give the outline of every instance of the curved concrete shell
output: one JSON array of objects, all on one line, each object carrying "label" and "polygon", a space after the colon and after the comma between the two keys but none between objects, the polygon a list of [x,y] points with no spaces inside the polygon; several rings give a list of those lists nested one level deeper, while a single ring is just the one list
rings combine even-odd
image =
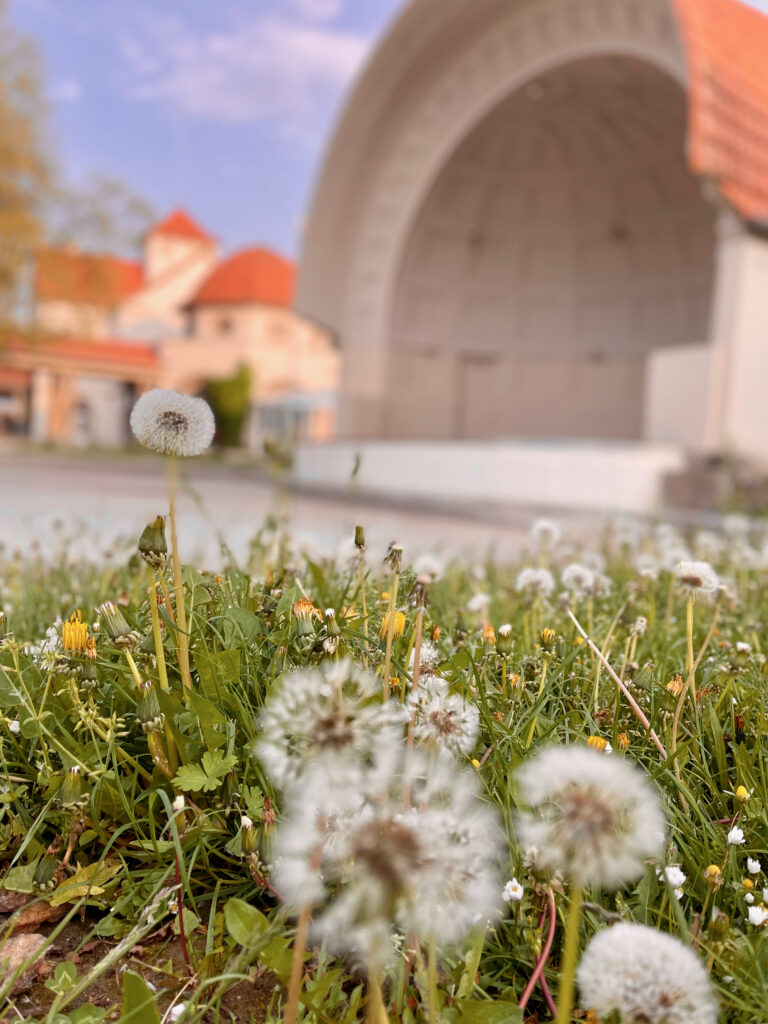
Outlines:
[{"label": "curved concrete shell", "polygon": [[[316,188],[302,258],[297,305],[338,333],[344,354],[341,433],[349,437],[430,438],[594,438],[669,441],[688,447],[762,457],[768,449],[768,422],[756,376],[768,369],[768,249],[759,234],[768,206],[763,180],[747,160],[733,160],[734,110],[752,110],[763,94],[745,95],[742,107],[714,105],[711,75],[728,76],[728,45],[747,58],[728,33],[701,19],[698,0],[595,0],[412,0],[400,14],[365,69],[341,117]],[[767,19],[731,0],[711,0],[710,12],[751,37],[768,43]]]}]

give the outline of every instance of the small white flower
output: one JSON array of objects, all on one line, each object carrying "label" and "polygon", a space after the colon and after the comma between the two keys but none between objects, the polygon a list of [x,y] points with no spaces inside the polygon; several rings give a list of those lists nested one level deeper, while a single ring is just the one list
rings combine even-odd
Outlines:
[{"label": "small white flower", "polygon": [[768,910],[762,906],[750,906],[748,912],[749,923],[756,927],[762,926],[768,919]]},{"label": "small white flower", "polygon": [[185,808],[185,798],[183,795],[179,795],[173,800],[172,806],[174,813],[178,813],[182,812]]},{"label": "small white flower", "polygon": [[524,893],[524,886],[514,877],[505,884],[502,894],[504,900],[509,903],[514,902],[518,902],[522,900]]},{"label": "small white flower", "polygon": [[739,845],[744,843],[745,839],[743,830],[737,826],[735,826],[728,832],[727,839],[728,845]]},{"label": "small white flower", "polygon": [[209,448],[215,434],[215,419],[210,406],[203,399],[163,389],[153,389],[142,395],[135,404],[130,417],[130,426],[138,441],[149,449],[160,453],[186,457],[200,455]]},{"label": "small white flower", "polygon": [[683,886],[687,878],[687,877],[678,866],[669,866],[664,869],[664,875],[667,881],[673,888],[678,889]]},{"label": "small white flower", "polygon": [[20,723],[18,719],[9,721],[9,728],[11,733],[16,734],[20,734]]},{"label": "small white flower", "polygon": [[754,903],[755,896],[750,892],[746,892],[744,898],[746,903],[750,905]]},{"label": "small white flower", "polygon": [[172,1007],[168,1013],[169,1018],[173,1023],[180,1019],[186,1008],[186,1003],[178,1003]]},{"label": "small white flower", "polygon": [[744,654],[749,654],[751,651],[751,647],[749,643],[742,641],[738,641],[735,646],[737,653]]},{"label": "small white flower", "polygon": [[767,903],[768,905],[768,888],[763,888],[763,902]]},{"label": "small white flower", "polygon": [[749,873],[755,875],[761,872],[761,864],[759,860],[747,856],[747,868]]}]

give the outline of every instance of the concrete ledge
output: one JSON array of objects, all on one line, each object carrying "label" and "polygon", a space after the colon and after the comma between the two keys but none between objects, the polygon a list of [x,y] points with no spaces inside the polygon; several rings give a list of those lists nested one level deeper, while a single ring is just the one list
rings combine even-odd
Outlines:
[{"label": "concrete ledge", "polygon": [[647,512],[660,507],[665,475],[681,471],[687,462],[682,451],[674,446],[662,444],[594,442],[434,441],[393,442],[387,441],[301,446],[297,454],[296,475],[298,483],[347,489],[352,483],[353,468],[359,463],[354,485],[360,492],[418,499],[489,502],[542,507]]}]

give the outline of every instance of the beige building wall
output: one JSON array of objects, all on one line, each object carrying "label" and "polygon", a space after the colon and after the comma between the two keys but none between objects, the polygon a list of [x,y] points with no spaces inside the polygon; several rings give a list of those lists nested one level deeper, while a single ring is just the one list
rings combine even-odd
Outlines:
[{"label": "beige building wall", "polygon": [[219,249],[215,243],[163,235],[150,234],[145,247],[145,286],[121,305],[118,320],[120,334],[159,338],[168,333],[179,334],[185,330],[186,318],[183,308],[184,304],[211,272],[219,257]]},{"label": "beige building wall", "polygon": [[254,378],[253,399],[262,402],[292,392],[320,393],[335,392],[338,386],[340,367],[340,356],[327,330],[288,309],[246,303],[203,306],[194,309],[194,333],[184,338],[167,340],[162,344],[161,353],[163,386],[193,391],[208,379],[232,376],[243,363],[251,366]]},{"label": "beige building wall", "polygon": [[108,336],[113,332],[116,319],[116,311],[101,306],[84,303],[76,303],[60,300],[45,300],[36,302],[35,311],[35,324],[40,330],[53,333],[70,335],[88,339]]}]

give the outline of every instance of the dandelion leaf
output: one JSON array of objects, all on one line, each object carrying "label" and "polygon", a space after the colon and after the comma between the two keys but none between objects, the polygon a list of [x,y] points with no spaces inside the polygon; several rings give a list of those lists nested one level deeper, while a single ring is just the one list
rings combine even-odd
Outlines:
[{"label": "dandelion leaf", "polygon": [[126,971],[123,978],[122,1009],[118,1024],[160,1024],[160,1016],[156,1004],[156,999],[141,976],[131,971]]}]

